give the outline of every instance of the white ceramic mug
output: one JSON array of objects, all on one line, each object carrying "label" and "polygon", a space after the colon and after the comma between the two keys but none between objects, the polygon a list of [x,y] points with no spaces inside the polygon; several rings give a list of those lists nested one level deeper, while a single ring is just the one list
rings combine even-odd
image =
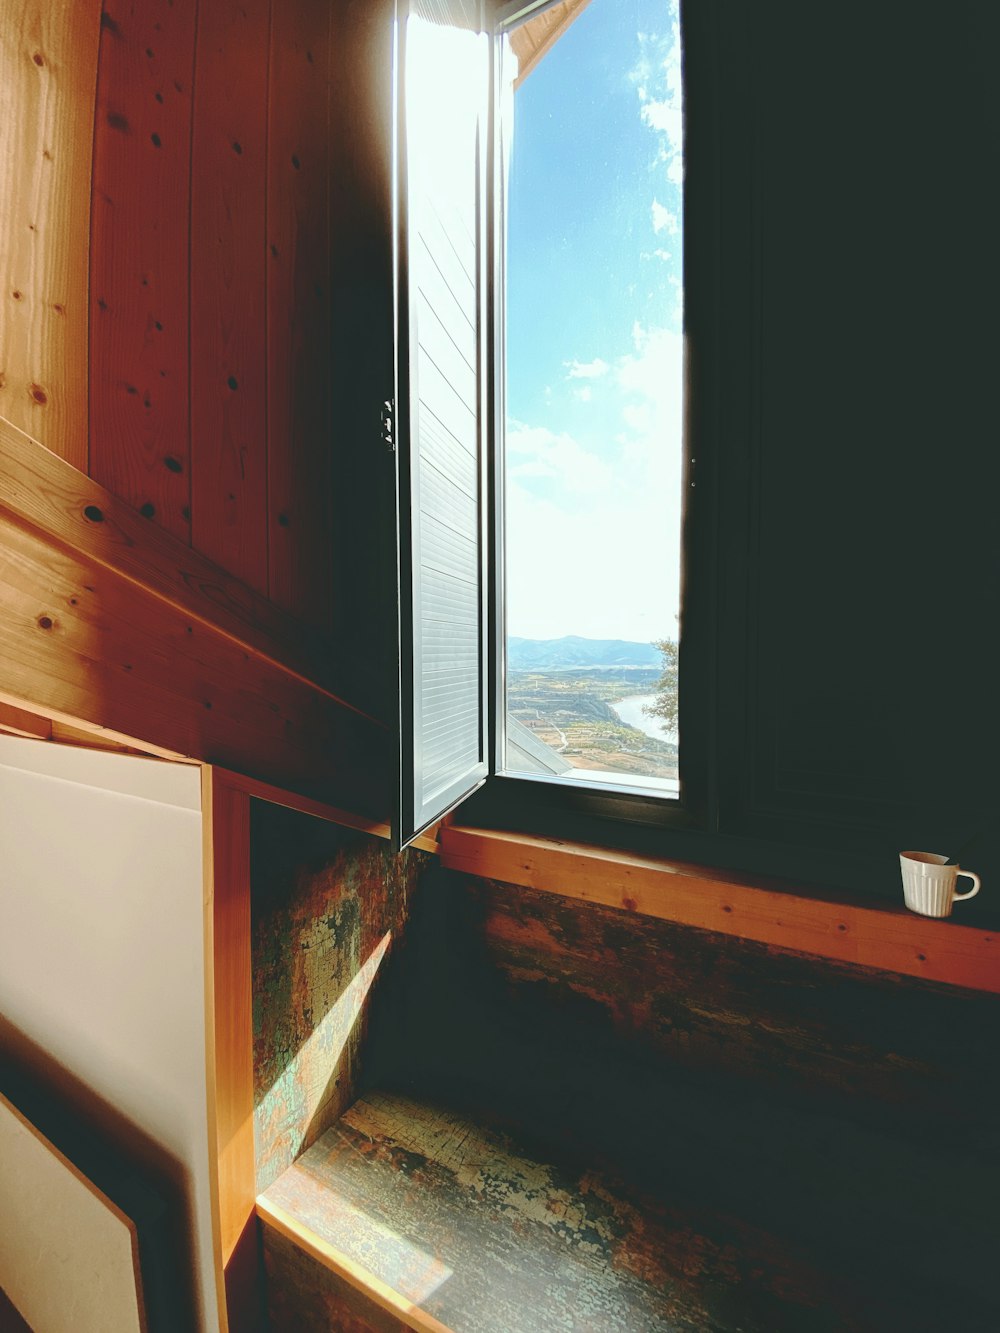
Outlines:
[{"label": "white ceramic mug", "polygon": [[[900,858],[905,904],[912,911],[932,917],[946,917],[950,915],[953,903],[976,896],[981,886],[980,877],[974,873],[946,863],[949,858],[937,854],[918,851],[900,852]],[[959,875],[972,879],[974,885],[967,893],[955,894],[956,880]]]}]

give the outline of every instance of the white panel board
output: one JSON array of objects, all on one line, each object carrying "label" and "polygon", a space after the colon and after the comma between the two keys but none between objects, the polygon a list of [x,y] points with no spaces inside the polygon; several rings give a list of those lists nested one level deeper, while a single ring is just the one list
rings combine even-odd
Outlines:
[{"label": "white panel board", "polygon": [[0,1284],[35,1333],[139,1333],[144,1326],[136,1234],[133,1223],[41,1135],[0,1094]]},{"label": "white panel board", "polygon": [[199,767],[0,736],[0,1014],[29,1040],[118,1111],[174,1159],[190,1216],[189,1255],[199,1307],[191,1333],[218,1333],[211,1232],[205,1042],[202,841]]}]

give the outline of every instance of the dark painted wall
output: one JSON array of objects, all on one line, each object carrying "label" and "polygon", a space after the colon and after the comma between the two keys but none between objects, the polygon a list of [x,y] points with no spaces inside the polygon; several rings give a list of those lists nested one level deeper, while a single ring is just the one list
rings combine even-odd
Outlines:
[{"label": "dark painted wall", "polygon": [[[694,423],[700,484],[714,490],[718,523],[705,582],[695,587],[715,615],[697,664],[715,680],[716,792],[721,828],[730,835],[782,839],[871,856],[913,845],[954,854],[978,835],[968,863],[1000,871],[996,834],[998,729],[992,645],[1000,560],[995,534],[1000,475],[993,368],[1000,345],[994,308],[1000,273],[988,169],[1000,124],[986,53],[1000,40],[1000,10],[979,0],[941,7],[894,0],[811,6],[768,0],[752,6],[717,4],[718,31],[707,38],[695,4],[689,111],[697,132],[709,129],[718,149],[707,174],[693,164],[691,344],[705,391]],[[716,85],[702,62],[706,46],[716,54]]]}]

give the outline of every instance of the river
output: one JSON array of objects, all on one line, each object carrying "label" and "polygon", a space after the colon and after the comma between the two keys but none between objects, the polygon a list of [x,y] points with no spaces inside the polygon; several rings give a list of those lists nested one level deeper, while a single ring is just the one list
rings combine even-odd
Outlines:
[{"label": "river", "polygon": [[677,740],[676,734],[670,731],[661,719],[647,716],[643,711],[643,707],[654,702],[656,695],[646,694],[628,697],[614,702],[610,705],[625,724],[635,727],[650,737],[676,744]]}]

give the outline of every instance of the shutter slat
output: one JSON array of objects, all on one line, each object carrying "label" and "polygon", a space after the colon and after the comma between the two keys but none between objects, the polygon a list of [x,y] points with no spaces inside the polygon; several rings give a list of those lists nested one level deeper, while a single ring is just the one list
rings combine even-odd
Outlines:
[{"label": "shutter slat", "polygon": [[[475,0],[412,0],[402,39],[404,140],[406,293],[401,301],[400,377],[406,427],[400,437],[401,618],[412,647],[412,671],[403,676],[401,801],[396,840],[402,845],[479,783],[486,773],[483,553],[484,534],[482,440],[484,253],[481,241],[483,165],[479,144],[486,131],[490,41],[483,30],[483,7]],[[410,642],[402,644],[401,661],[409,666]]]}]

